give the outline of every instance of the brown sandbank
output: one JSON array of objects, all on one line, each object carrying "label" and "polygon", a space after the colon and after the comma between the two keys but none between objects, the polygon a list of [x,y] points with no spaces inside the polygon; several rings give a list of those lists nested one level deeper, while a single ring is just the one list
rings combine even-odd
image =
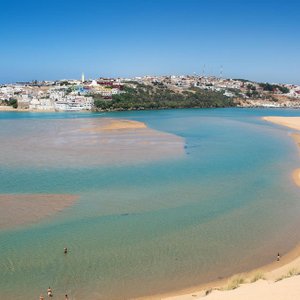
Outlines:
[{"label": "brown sandbank", "polygon": [[139,129],[143,129],[147,128],[146,124],[142,122],[129,120],[115,119],[106,119],[106,122],[94,127],[86,128],[82,129],[82,131],[86,131],[95,132],[106,130],[120,130]]},{"label": "brown sandbank", "polygon": [[40,221],[44,219],[52,216],[58,213],[64,209],[72,205],[79,197],[75,195],[63,194],[0,194],[0,230],[12,228],[23,225],[28,225]]},{"label": "brown sandbank", "polygon": [[300,130],[300,117],[283,117],[271,116],[267,116],[262,118],[263,120],[268,121],[273,123],[291,128],[291,129]]},{"label": "brown sandbank", "polygon": [[148,128],[143,122],[122,119],[102,118],[79,118],[77,119],[37,120],[17,120],[13,126],[14,134],[9,135],[5,133],[5,123],[3,129],[5,137],[1,145],[0,165],[40,167],[75,167],[82,166],[87,167],[101,165],[141,163],[165,159],[178,158],[184,156],[184,139],[177,135]]}]

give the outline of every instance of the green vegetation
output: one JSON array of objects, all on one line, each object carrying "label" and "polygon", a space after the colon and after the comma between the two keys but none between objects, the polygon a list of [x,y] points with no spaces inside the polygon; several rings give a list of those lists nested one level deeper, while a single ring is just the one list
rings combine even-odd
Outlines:
[{"label": "green vegetation", "polygon": [[16,109],[18,107],[18,103],[17,99],[11,98],[9,100],[5,100],[2,102],[6,104],[4,105],[11,106]]},{"label": "green vegetation", "polygon": [[265,279],[263,273],[259,272],[257,273],[256,273],[250,281],[252,283],[256,282],[257,281],[262,279],[263,281]]},{"label": "green vegetation", "polygon": [[278,85],[266,83],[259,83],[259,85],[264,91],[273,92],[277,90],[278,90],[282,93],[287,94],[285,93],[289,93],[290,90],[286,87],[285,87]]},{"label": "green vegetation", "polygon": [[261,98],[261,95],[255,90],[247,90],[247,92],[245,93],[247,97],[254,99]]},{"label": "green vegetation", "polygon": [[239,78],[235,79],[231,79],[235,81],[240,81],[245,83],[246,82],[253,82],[250,80],[244,79],[240,79]]},{"label": "green vegetation", "polygon": [[245,283],[245,279],[243,277],[239,276],[236,276],[234,277],[229,281],[227,286],[223,289],[226,290],[232,290],[238,288],[241,284]]},{"label": "green vegetation", "polygon": [[65,81],[60,81],[59,84],[61,86],[68,86],[73,84],[69,83],[66,79]]},{"label": "green vegetation", "polygon": [[297,269],[293,268],[294,269],[289,270],[287,274],[283,275],[276,280],[276,282],[290,277],[300,275],[300,273]]},{"label": "green vegetation", "polygon": [[97,109],[98,108],[102,110],[109,110],[111,106],[110,101],[111,103],[111,100],[107,100],[103,98],[102,97],[101,95],[97,94],[89,94],[89,96],[93,97],[94,101],[94,105]]},{"label": "green vegetation", "polygon": [[155,85],[135,84],[135,87],[124,86],[124,93],[113,96],[112,100],[105,100],[97,95],[91,95],[94,99],[95,109],[100,110],[128,110],[157,109],[180,108],[207,108],[226,107],[235,106],[234,102],[231,98],[224,96],[222,92],[217,92],[209,90],[202,90],[198,88],[192,88],[183,92],[176,92],[168,88],[164,85],[159,84]]}]

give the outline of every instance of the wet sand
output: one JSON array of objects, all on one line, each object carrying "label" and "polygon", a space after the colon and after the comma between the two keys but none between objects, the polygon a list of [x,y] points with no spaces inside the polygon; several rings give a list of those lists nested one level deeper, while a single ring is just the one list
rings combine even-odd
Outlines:
[{"label": "wet sand", "polygon": [[97,126],[96,124],[94,127],[88,128],[83,129],[83,131],[92,132],[96,132],[108,130],[119,130],[138,129],[143,129],[147,128],[146,124],[142,122],[135,121],[129,120],[125,120],[117,119],[119,120],[111,119],[105,119],[105,123],[101,123]]},{"label": "wet sand", "polygon": [[75,195],[61,194],[0,194],[0,230],[13,228],[24,225],[29,225],[43,220],[50,217],[71,206],[79,197]]},{"label": "wet sand", "polygon": [[14,128],[10,130],[10,134],[2,133],[6,135],[1,145],[0,165],[40,167],[70,167],[121,164],[146,162],[164,159],[176,158],[184,156],[184,139],[176,135],[148,128],[143,122],[119,119],[102,118],[80,119],[35,120],[28,121],[24,120],[19,120],[14,123]]}]

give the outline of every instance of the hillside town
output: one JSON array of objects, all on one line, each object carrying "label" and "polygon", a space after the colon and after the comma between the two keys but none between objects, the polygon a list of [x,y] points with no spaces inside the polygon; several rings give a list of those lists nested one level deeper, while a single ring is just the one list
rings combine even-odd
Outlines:
[{"label": "hillside town", "polygon": [[90,80],[86,80],[83,73],[80,80],[71,80],[20,82],[12,84],[6,84],[0,85],[0,106],[2,110],[9,109],[13,109],[33,111],[91,111],[94,107],[94,101],[96,98],[108,102],[113,100],[115,95],[119,95],[126,92],[125,86],[135,89],[137,85],[165,88],[175,93],[179,94],[189,91],[202,90],[220,92],[225,96],[233,99],[236,106],[243,107],[300,107],[300,85],[259,83],[242,79],[228,79],[211,76],[198,76],[194,75],[178,76],[149,76],[129,78],[101,78]]}]

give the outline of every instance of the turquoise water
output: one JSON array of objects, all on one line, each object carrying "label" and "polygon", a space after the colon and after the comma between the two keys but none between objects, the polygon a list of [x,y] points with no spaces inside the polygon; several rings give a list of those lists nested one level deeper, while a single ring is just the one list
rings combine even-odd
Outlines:
[{"label": "turquoise water", "polygon": [[[262,121],[259,117],[268,115],[299,116],[300,110],[237,109],[181,110],[126,112],[98,114],[55,113],[0,113],[0,140],[2,145],[7,142],[7,137],[13,133],[21,135],[30,129],[34,134],[34,127],[20,126],[34,121],[39,127],[48,119],[122,118],[145,122],[151,128],[181,136],[185,141],[185,155],[177,158],[122,164],[71,167],[63,166],[46,167],[6,164],[0,165],[0,193],[52,193],[68,193],[77,194],[81,197],[73,206],[54,216],[36,224],[0,231],[0,299],[35,299],[51,285],[58,300],[67,292],[71,299],[127,299],[152,294],[174,291],[250,269],[272,261],[278,252],[285,253],[299,242],[299,190],[292,181],[291,172],[300,165],[297,148],[288,134],[290,130]],[[66,256],[62,255],[62,249],[66,244],[71,252]]]}]

